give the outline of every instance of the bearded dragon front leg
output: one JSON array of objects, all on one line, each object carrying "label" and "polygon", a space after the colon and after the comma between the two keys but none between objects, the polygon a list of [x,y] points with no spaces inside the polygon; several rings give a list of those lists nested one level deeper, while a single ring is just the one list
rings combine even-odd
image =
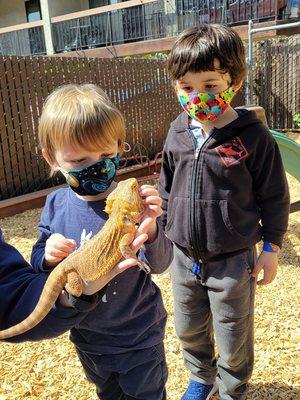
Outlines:
[{"label": "bearded dragon front leg", "polygon": [[[138,259],[137,258],[136,255],[130,246],[135,236],[135,234],[131,233],[126,233],[122,238],[120,241],[119,246],[122,256],[126,259],[131,258],[139,260],[137,264],[141,270],[146,271],[144,272],[148,274],[151,270],[150,268],[145,261],[146,260],[144,256],[142,260]],[[141,250],[143,255],[144,250]]]},{"label": "bearded dragon front leg", "polygon": [[81,296],[83,290],[83,286],[82,281],[77,271],[74,270],[74,271],[69,272],[67,276],[67,289],[68,293],[74,296],[79,297]]}]

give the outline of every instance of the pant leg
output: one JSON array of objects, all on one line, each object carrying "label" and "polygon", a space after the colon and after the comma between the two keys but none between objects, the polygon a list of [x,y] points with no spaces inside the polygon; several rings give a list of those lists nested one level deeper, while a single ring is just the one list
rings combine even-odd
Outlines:
[{"label": "pant leg", "polygon": [[118,359],[118,371],[119,369],[118,380],[119,384],[125,396],[126,400],[166,400],[166,391],[165,387],[168,374],[163,343],[146,349],[132,351],[128,353],[116,356]]},{"label": "pant leg", "polygon": [[107,365],[107,369],[103,368],[101,361],[100,363],[101,356],[90,354],[83,352],[76,348],[76,350],[84,370],[86,376],[88,380],[96,386],[96,392],[100,400],[127,400],[118,382],[118,374],[114,372]]},{"label": "pant leg", "polygon": [[216,375],[216,363],[214,349],[214,343],[212,327],[212,318],[207,290],[207,288],[201,284],[201,282],[192,271],[192,261],[182,253],[179,249],[175,247],[174,252],[174,259],[171,268],[171,274],[174,298],[174,308],[175,326],[176,332],[181,342],[185,364],[187,369],[191,372],[191,378],[205,384],[210,384],[214,382]]},{"label": "pant leg", "polygon": [[207,264],[207,278],[206,283],[209,289],[208,294],[210,301],[213,317],[213,323],[217,345],[219,353],[219,358],[217,363],[218,369],[218,380],[220,396],[221,400],[242,400],[246,399],[247,385],[252,373],[254,356],[254,337],[253,333],[254,309],[254,300],[256,283],[255,279],[251,277],[250,273],[254,266],[256,257],[253,250],[249,250],[248,252],[217,262]]}]

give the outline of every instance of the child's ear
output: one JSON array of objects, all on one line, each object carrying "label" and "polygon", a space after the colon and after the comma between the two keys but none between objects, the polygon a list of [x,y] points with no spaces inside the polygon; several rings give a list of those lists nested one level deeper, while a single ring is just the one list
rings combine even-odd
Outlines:
[{"label": "child's ear", "polygon": [[172,80],[171,84],[175,92],[177,93],[178,87],[178,81],[176,80]]},{"label": "child's ear", "polygon": [[243,84],[243,80],[240,81],[233,85],[234,90],[235,92],[239,91]]},{"label": "child's ear", "polygon": [[57,171],[59,169],[58,165],[56,161],[53,162],[48,153],[46,149],[43,148],[42,151],[42,155],[43,157],[51,168],[52,171]]}]

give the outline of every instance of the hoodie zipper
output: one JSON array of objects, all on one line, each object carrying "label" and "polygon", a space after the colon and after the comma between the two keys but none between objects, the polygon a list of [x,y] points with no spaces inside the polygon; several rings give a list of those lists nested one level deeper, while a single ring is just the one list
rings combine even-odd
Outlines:
[{"label": "hoodie zipper", "polygon": [[196,198],[195,192],[196,188],[196,181],[198,161],[199,156],[201,148],[198,147],[196,139],[190,129],[188,129],[189,134],[192,138],[194,146],[194,159],[192,173],[191,186],[190,209],[189,217],[190,227],[190,238],[192,246],[193,255],[194,259],[197,264],[202,262],[199,249],[198,249],[196,237],[195,220]]},{"label": "hoodie zipper", "polygon": [[196,195],[198,192],[198,178],[200,178],[201,166],[202,165],[201,154],[207,148],[209,140],[214,134],[213,132],[208,136],[200,148],[197,146],[197,142],[195,137],[189,128],[188,131],[191,136],[193,140],[194,146],[194,160],[192,172],[191,192],[190,205],[190,213],[189,217],[190,227],[190,238],[192,246],[193,254],[196,263],[201,263],[205,262],[205,258],[202,251],[198,245],[198,240],[196,228],[196,217],[195,213],[196,207]]}]

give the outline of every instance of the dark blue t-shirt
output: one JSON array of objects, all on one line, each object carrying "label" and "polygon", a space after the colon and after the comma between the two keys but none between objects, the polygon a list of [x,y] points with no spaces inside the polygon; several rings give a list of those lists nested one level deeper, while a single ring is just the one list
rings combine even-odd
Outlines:
[{"label": "dark blue t-shirt", "polygon": [[[83,351],[102,354],[121,353],[129,350],[145,348],[158,344],[163,339],[166,320],[166,313],[163,304],[160,290],[151,279],[151,275],[139,270],[137,267],[133,267],[114,278],[108,285],[104,296],[100,298],[96,307],[81,321],[71,331],[71,340]],[[38,271],[44,271],[43,265],[46,240],[54,233],[59,233],[70,239],[75,239],[78,248],[85,241],[89,239],[99,231],[108,217],[104,211],[105,200],[87,202],[79,199],[70,188],[57,190],[49,195],[42,213],[39,226],[40,236],[33,248],[31,260],[32,266]],[[148,262],[154,273],[163,272],[169,265],[172,259],[172,244],[165,236],[163,232],[159,227],[158,236],[154,242],[146,246],[146,255]]]}]

